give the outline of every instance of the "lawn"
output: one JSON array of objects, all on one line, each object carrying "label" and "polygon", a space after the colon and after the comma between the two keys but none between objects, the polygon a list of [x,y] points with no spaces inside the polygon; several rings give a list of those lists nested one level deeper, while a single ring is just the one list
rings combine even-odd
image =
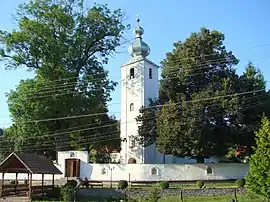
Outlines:
[{"label": "lawn", "polygon": [[[231,202],[231,201],[233,198],[233,196],[218,196],[214,197],[185,197],[183,198],[183,202]],[[237,196],[238,202],[262,202],[263,200],[264,199],[259,196],[253,195],[248,194],[246,195],[239,195]],[[97,197],[93,198],[94,197],[88,198],[83,197],[81,198],[77,198],[76,202],[77,201],[84,202],[92,202],[97,201],[95,202],[108,201],[120,201],[118,200],[114,200],[110,199],[110,200],[99,197],[98,199]],[[181,202],[181,201],[180,197],[170,197],[168,198],[164,198],[159,200],[159,202]],[[129,200],[132,202],[145,202],[150,200],[142,199],[138,199],[136,200]]]},{"label": "lawn", "polygon": [[[215,196],[211,197],[187,197],[183,198],[183,201],[186,202],[231,202],[233,198],[233,196],[218,196],[214,197]],[[242,195],[238,195],[237,200],[238,198],[238,202],[262,202],[263,200],[261,197],[257,196]],[[165,199],[161,199],[160,202],[173,202],[177,201],[181,202],[181,199],[176,197],[172,197]]]}]

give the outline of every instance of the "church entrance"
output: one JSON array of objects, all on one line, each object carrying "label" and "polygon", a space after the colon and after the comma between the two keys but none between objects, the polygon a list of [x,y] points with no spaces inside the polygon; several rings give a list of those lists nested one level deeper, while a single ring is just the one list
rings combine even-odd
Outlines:
[{"label": "church entrance", "polygon": [[65,177],[80,177],[80,159],[65,159]]}]

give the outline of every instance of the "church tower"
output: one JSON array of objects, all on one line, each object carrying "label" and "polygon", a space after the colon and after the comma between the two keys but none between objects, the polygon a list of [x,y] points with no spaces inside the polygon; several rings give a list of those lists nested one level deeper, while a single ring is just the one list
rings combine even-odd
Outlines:
[{"label": "church tower", "polygon": [[143,106],[147,106],[149,103],[149,98],[158,98],[158,65],[157,65],[146,58],[150,53],[150,47],[142,40],[142,36],[144,33],[144,29],[140,25],[140,20],[137,16],[137,25],[134,30],[134,34],[135,38],[132,44],[129,48],[129,51],[132,57],[130,61],[121,67],[121,136],[122,142],[121,149],[121,163],[152,163],[149,161],[155,161],[156,157],[156,151],[154,146],[146,148],[139,144],[136,137],[138,137],[138,125],[135,118],[139,115],[139,109]]}]

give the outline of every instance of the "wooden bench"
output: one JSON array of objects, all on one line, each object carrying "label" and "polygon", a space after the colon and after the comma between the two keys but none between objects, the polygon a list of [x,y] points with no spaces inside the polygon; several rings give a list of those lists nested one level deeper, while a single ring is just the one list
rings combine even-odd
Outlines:
[{"label": "wooden bench", "polygon": [[28,185],[22,184],[16,184],[18,185],[12,184],[6,184],[4,185],[3,185],[2,189],[2,193],[3,195],[1,196],[17,195],[15,194],[25,193],[27,192],[29,188],[28,189]]},{"label": "wooden bench", "polygon": [[103,182],[99,181],[95,181],[91,180],[87,182],[89,182],[89,187],[93,188],[94,187],[99,187],[103,188]]}]

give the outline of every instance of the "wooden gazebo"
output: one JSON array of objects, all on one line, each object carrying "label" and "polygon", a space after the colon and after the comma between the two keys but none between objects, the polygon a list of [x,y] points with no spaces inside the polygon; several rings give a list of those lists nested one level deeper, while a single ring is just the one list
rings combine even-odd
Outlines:
[{"label": "wooden gazebo", "polygon": [[[47,191],[51,190],[54,186],[54,175],[63,173],[54,165],[52,161],[48,159],[44,156],[31,153],[23,153],[21,154],[13,152],[0,164],[0,172],[2,173],[1,190],[1,197],[6,196],[13,194],[26,193],[31,200],[33,194],[37,194],[41,193],[42,194]],[[4,181],[5,173],[16,173],[15,184],[5,184]],[[42,174],[42,180],[41,186],[32,186],[32,174]],[[17,184],[18,180],[18,173],[28,173],[28,178],[27,183]],[[52,185],[44,186],[44,174],[52,174]]]}]

